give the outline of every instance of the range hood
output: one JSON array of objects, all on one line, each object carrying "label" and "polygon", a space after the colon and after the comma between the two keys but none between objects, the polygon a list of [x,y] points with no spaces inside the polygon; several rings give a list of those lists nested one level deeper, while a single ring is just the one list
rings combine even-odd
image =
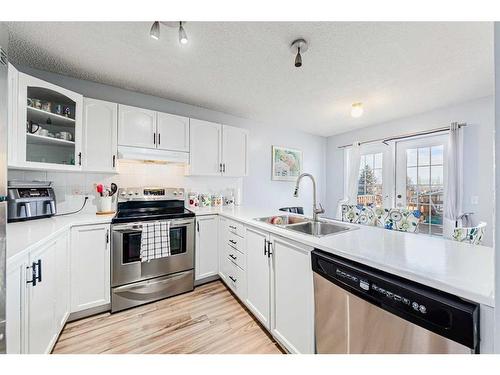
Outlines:
[{"label": "range hood", "polygon": [[151,149],[136,147],[122,146],[118,146],[118,159],[130,160],[147,161],[154,161],[187,164],[189,163],[189,152],[171,151],[165,150]]}]

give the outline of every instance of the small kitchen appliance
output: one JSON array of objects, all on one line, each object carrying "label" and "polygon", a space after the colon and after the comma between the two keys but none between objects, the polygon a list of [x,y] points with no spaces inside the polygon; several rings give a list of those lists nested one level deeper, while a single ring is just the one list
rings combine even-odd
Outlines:
[{"label": "small kitchen appliance", "polygon": [[12,222],[36,219],[50,217],[56,214],[56,199],[55,194],[50,182],[44,181],[27,181],[13,180],[8,182],[7,204],[8,218],[8,222]]},{"label": "small kitchen appliance", "polygon": [[[115,312],[193,290],[194,286],[194,268],[195,214],[184,207],[184,189],[176,188],[157,188],[144,187],[140,188],[118,188],[117,213],[112,220],[111,259],[111,311]],[[161,222],[167,221],[169,230],[170,255],[148,261],[141,261],[141,241],[143,224],[156,221]]]}]

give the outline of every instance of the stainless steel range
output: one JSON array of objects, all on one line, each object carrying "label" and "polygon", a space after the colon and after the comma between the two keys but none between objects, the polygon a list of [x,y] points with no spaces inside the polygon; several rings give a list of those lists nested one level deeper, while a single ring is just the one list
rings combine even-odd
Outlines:
[{"label": "stainless steel range", "polygon": [[[118,194],[117,212],[112,221],[111,284],[111,311],[115,312],[193,290],[194,286],[194,258],[195,224],[194,213],[184,208],[184,190],[176,188],[143,188],[133,188],[119,189]],[[145,262],[141,262],[141,240],[143,223],[152,221],[170,221],[170,256]]]}]

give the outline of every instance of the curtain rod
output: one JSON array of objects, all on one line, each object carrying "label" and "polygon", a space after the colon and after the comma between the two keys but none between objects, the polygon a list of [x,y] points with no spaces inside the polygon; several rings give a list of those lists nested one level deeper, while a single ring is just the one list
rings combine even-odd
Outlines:
[{"label": "curtain rod", "polygon": [[[430,130],[412,133],[409,133],[401,135],[390,137],[376,139],[365,141],[359,142],[360,145],[377,142],[381,142],[387,145],[387,142],[397,140],[414,137],[416,136],[427,135],[446,131],[450,131],[450,126],[446,127],[436,128]],[[354,144],[345,144],[347,145],[338,146],[339,149],[351,147]],[[459,128],[464,127],[468,124],[465,123],[458,124]]]}]

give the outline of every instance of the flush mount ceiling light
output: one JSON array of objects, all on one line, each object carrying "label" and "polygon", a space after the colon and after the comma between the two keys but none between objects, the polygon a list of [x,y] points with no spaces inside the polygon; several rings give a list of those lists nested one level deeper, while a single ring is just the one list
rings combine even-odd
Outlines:
[{"label": "flush mount ceiling light", "polygon": [[301,53],[303,53],[307,51],[308,47],[306,40],[305,40],[301,38],[297,39],[292,42],[290,47],[292,51],[296,56],[295,59],[294,64],[297,68],[302,66],[302,57]]},{"label": "flush mount ceiling light", "polygon": [[152,26],[150,30],[150,37],[156,40],[160,39],[160,24],[172,28],[178,28],[178,39],[180,44],[184,45],[188,43],[188,37],[183,25],[186,23],[185,21],[173,22],[155,21]]},{"label": "flush mount ceiling light", "polygon": [[357,103],[353,103],[351,107],[351,117],[356,118],[358,118],[362,116],[364,111],[363,106],[364,105],[360,102],[355,102]]}]

